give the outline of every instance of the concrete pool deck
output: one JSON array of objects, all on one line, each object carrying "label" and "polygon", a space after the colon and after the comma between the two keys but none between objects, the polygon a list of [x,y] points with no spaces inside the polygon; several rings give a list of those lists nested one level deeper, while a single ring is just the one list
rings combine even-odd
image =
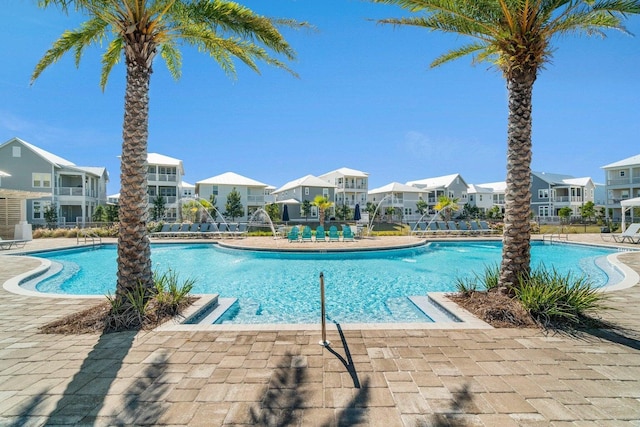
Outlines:
[{"label": "concrete pool deck", "polygon": [[[344,329],[330,324],[327,338],[331,343],[329,349],[319,345],[320,330],[299,330],[199,331],[156,330],[127,333],[69,336],[39,334],[38,327],[58,318],[96,304],[96,299],[49,298],[16,295],[0,289],[0,425],[283,425],[484,426],[640,426],[640,285],[609,293],[612,309],[602,313],[603,318],[615,323],[620,329],[573,336],[548,333],[535,329]],[[28,257],[0,257],[0,283],[36,267],[39,262]],[[23,250],[1,251],[4,254],[76,245],[76,239],[40,239],[30,242]],[[237,244],[281,244],[311,247],[324,244],[279,242],[268,238],[248,238],[229,242]],[[417,238],[385,238],[326,244],[352,246],[371,240],[385,246]],[[635,271],[640,273],[640,252],[622,253],[618,258]],[[600,235],[569,235],[569,242],[602,244]],[[639,250],[640,246],[627,244],[616,246]]]}]

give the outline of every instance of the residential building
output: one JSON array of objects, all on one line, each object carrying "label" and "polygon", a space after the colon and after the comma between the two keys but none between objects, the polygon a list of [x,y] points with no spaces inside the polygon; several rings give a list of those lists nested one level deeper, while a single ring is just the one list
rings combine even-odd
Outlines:
[{"label": "residential building", "polygon": [[587,201],[594,202],[595,194],[595,185],[589,177],[578,178],[568,175],[556,174],[541,172],[532,172],[531,189],[531,210],[540,222],[555,222],[559,221],[558,211],[565,207],[570,207],[572,212],[571,216],[581,218],[580,209]]},{"label": "residential building", "polygon": [[422,216],[417,210],[417,202],[423,198],[424,190],[417,187],[395,182],[393,182],[382,187],[370,190],[368,193],[368,201],[376,206],[377,211],[380,217],[388,221],[418,221]]},{"label": "residential building", "polygon": [[28,199],[25,207],[26,219],[30,224],[45,225],[45,210],[50,206],[55,207],[58,219],[58,225],[84,226],[91,218],[98,205],[106,205],[106,189],[109,176],[106,168],[77,166],[72,162],[33,145],[18,138],[14,138],[0,145],[0,169],[11,178],[5,177],[3,185],[14,190],[38,193],[38,197]]},{"label": "residential building", "polygon": [[477,207],[481,213],[485,214],[493,208],[494,204],[494,192],[493,188],[487,187],[480,185],[469,184],[467,192],[468,194],[468,201],[469,205]]},{"label": "residential building", "polygon": [[427,203],[430,210],[435,210],[435,207],[438,202],[439,197],[446,196],[452,199],[457,199],[461,209],[468,201],[468,186],[464,179],[458,173],[449,175],[406,182],[406,185],[413,186],[422,189],[424,194],[423,198]]},{"label": "residential building", "polygon": [[148,206],[149,212],[153,208],[155,199],[160,195],[164,200],[165,214],[163,220],[171,222],[180,220],[181,216],[182,180],[184,173],[183,163],[182,160],[177,159],[156,153],[147,153],[147,184]]},{"label": "residential building", "polygon": [[194,198],[196,194],[195,187],[195,185],[182,181],[181,186],[182,194],[182,198]]},{"label": "residential building", "polygon": [[344,167],[321,175],[320,174],[319,178],[326,181],[335,186],[334,202],[336,207],[344,205],[354,210],[357,203],[362,207],[366,204],[368,191],[368,175],[370,174],[357,170]]},{"label": "residential building", "polygon": [[[487,189],[491,191],[491,205],[489,208],[490,211],[494,206],[498,206],[501,212],[504,213],[505,205],[506,181],[500,181],[496,182],[483,183],[475,185],[476,189],[477,188]],[[476,202],[478,202],[478,198],[476,197]],[[484,202],[482,206],[485,206]]]},{"label": "residential building", "polygon": [[[611,218],[615,221],[621,221],[622,218],[620,201],[627,199],[640,197],[640,154],[633,156],[601,167],[605,173],[606,199],[606,205],[605,203],[607,217]],[[634,222],[634,209],[629,209],[631,217],[629,222]]]},{"label": "residential building", "polygon": [[230,193],[235,190],[240,194],[240,200],[244,211],[242,216],[233,219],[240,221],[247,221],[249,218],[257,209],[264,208],[265,204],[265,191],[269,186],[266,184],[243,176],[232,172],[228,172],[197,182],[195,190],[198,197],[208,200],[214,199],[216,209],[220,215],[224,215],[227,198]]},{"label": "residential building", "polygon": [[[335,200],[335,194],[336,186],[329,182],[313,175],[307,175],[303,177],[289,182],[275,190],[272,193],[276,198],[275,202],[287,206],[290,221],[310,220],[317,221],[319,217],[317,206],[311,206],[311,211],[307,217],[302,209],[304,201],[312,202],[317,195],[321,195],[331,201]],[[325,212],[325,217],[328,218],[334,213],[333,209],[331,213]]]}]

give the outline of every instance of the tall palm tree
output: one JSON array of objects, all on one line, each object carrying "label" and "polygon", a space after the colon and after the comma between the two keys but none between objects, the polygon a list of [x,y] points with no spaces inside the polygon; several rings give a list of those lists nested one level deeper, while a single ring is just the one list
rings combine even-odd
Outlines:
[{"label": "tall palm tree", "polygon": [[440,212],[443,219],[447,221],[451,219],[453,212],[457,212],[460,208],[460,205],[458,204],[459,198],[451,198],[445,195],[441,195],[438,199],[437,203],[434,207],[435,210]]},{"label": "tall palm tree", "polygon": [[65,31],[37,64],[32,76],[32,82],[49,66],[71,50],[74,54],[77,66],[86,48],[94,44],[107,46],[102,57],[101,87],[104,91],[111,69],[124,58],[126,69],[126,81],[121,166],[120,224],[118,242],[118,269],[116,298],[124,304],[128,304],[126,294],[142,287],[149,298],[153,285],[149,241],[147,233],[146,168],[148,125],[149,87],[153,61],[159,54],[174,78],[179,78],[182,59],[180,45],[188,45],[210,55],[228,75],[235,76],[234,59],[239,60],[258,73],[258,61],[292,72],[284,62],[271,55],[283,56],[287,60],[295,60],[295,53],[278,30],[282,26],[294,28],[307,25],[290,20],[263,17],[236,3],[224,0],[39,0],[40,7],[59,6],[65,13],[72,9],[89,17],[78,29]]},{"label": "tall palm tree", "polygon": [[635,0],[444,0],[369,0],[375,3],[396,5],[418,15],[401,18],[381,19],[379,23],[397,26],[413,26],[466,36],[472,39],[470,43],[445,53],[430,64],[434,67],[467,55],[472,55],[474,62],[487,62],[500,69],[506,81],[508,93],[507,167],[503,245],[500,281],[501,286],[509,287],[517,285],[519,275],[530,273],[530,232],[529,215],[530,209],[532,102],[532,88],[539,72],[550,59],[552,52],[551,40],[557,36],[575,33],[594,34],[604,36],[604,30],[615,29],[625,31],[622,23],[627,14],[640,13],[640,2]]}]

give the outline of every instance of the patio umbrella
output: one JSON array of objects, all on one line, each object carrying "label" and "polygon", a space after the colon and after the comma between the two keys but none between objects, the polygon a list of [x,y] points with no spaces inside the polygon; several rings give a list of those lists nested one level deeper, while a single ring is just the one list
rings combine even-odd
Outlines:
[{"label": "patio umbrella", "polygon": [[361,216],[359,204],[357,204],[355,205],[354,214],[354,218],[352,218],[356,221],[359,221],[361,218]]},{"label": "patio umbrella", "polygon": [[282,221],[286,223],[287,222],[288,222],[290,218],[289,219],[288,207],[289,206],[285,205],[283,207],[282,217]]}]

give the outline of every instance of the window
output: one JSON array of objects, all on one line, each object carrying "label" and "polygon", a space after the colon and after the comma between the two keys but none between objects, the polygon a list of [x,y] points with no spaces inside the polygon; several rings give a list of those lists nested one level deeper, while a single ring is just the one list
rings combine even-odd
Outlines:
[{"label": "window", "polygon": [[218,195],[218,187],[219,186],[215,185],[213,186],[212,187],[212,194],[214,195]]},{"label": "window", "polygon": [[538,192],[538,198],[541,199],[545,198],[549,198],[549,190],[547,189],[539,189]]},{"label": "window", "polygon": [[38,220],[39,219],[44,219],[44,211],[47,207],[51,205],[51,203],[46,201],[32,201],[32,219]]},{"label": "window", "polygon": [[455,198],[455,193],[453,191],[449,191],[448,193],[448,197],[451,199]]},{"label": "window", "polygon": [[549,215],[549,207],[547,206],[543,206],[539,207],[539,216],[542,217],[548,217]]},{"label": "window", "polygon": [[405,208],[404,212],[405,216],[413,215],[412,214],[412,208]]},{"label": "window", "polygon": [[16,157],[17,158],[21,157],[21,147],[19,146],[13,146],[12,149],[12,157]]},{"label": "window", "polygon": [[47,173],[33,173],[32,176],[33,187],[40,188],[51,188],[51,174]]},{"label": "window", "polygon": [[461,196],[462,200],[466,200],[467,198],[467,193],[462,193]]},{"label": "window", "polygon": [[317,217],[318,215],[318,207],[316,206],[311,206],[310,216],[311,215],[313,217]]},{"label": "window", "polygon": [[329,197],[329,190],[327,188],[323,188],[322,191],[323,198],[324,197],[328,199]]},{"label": "window", "polygon": [[309,195],[309,187],[305,187],[304,189],[304,193],[305,195]]},{"label": "window", "polygon": [[619,172],[619,176],[621,177],[625,177],[625,172],[626,171],[622,170],[620,171]]}]

